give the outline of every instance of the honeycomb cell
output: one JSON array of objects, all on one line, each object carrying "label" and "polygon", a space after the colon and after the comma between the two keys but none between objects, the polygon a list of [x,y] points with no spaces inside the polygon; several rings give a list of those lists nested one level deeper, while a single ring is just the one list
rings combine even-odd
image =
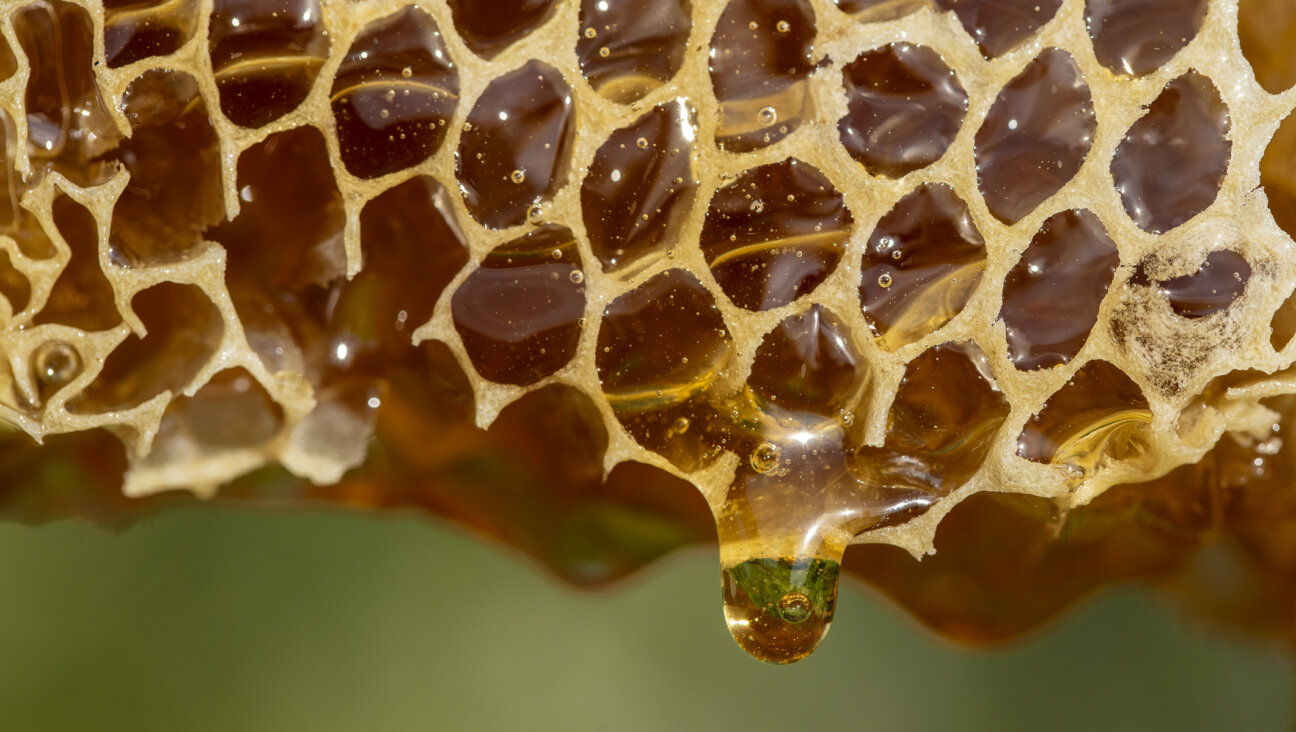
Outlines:
[{"label": "honeycomb cell", "polygon": [[1296,334],[1296,296],[1289,296],[1275,313],[1271,321],[1271,345],[1276,352],[1282,352]]},{"label": "honeycomb cell", "polygon": [[480,56],[489,59],[543,24],[551,15],[557,4],[552,0],[448,0],[456,28],[466,45]]},{"label": "honeycomb cell", "polygon": [[498,229],[525,223],[529,209],[552,195],[565,181],[570,146],[575,130],[573,103],[571,90],[556,69],[538,61],[530,61],[522,67],[496,78],[485,90],[468,116],[456,158],[458,179],[469,212],[481,223],[491,228]]},{"label": "honeycomb cell", "polygon": [[576,42],[576,50],[583,75],[600,95],[623,104],[633,103],[674,77],[682,66],[692,24],[689,0],[582,0],[580,12],[581,35]]},{"label": "honeycomb cell", "polygon": [[524,385],[535,383],[566,365],[574,355],[580,336],[586,301],[582,265],[572,232],[564,226],[546,225],[494,249],[456,290],[451,301],[453,321],[472,363],[483,377],[496,382]]},{"label": "honeycomb cell", "polygon": [[59,0],[50,0],[22,8],[13,14],[13,26],[30,66],[31,74],[27,82],[25,100],[30,152],[36,162],[53,159],[62,163],[60,171],[79,183],[87,183],[95,177],[89,161],[111,148],[120,138],[96,83],[93,72],[94,50],[93,24],[88,13],[78,6]]},{"label": "honeycomb cell", "polygon": [[1229,164],[1231,152],[1229,112],[1218,91],[1208,78],[1196,72],[1190,72],[1170,82],[1159,96],[1149,105],[1147,114],[1134,123],[1117,149],[1111,164],[1111,172],[1127,213],[1141,229],[1157,235],[1180,226],[1206,209],[1215,201]]},{"label": "honeycomb cell", "polygon": [[55,248],[37,219],[19,204],[28,187],[28,182],[23,181],[16,168],[17,144],[16,128],[11,118],[0,109],[0,182],[3,186],[0,190],[0,234],[13,238],[23,256],[38,260],[47,259],[55,255]]},{"label": "honeycomb cell", "polygon": [[1087,0],[1085,18],[1098,62],[1115,73],[1139,76],[1151,73],[1167,62],[1181,49],[1190,43],[1201,28],[1209,7],[1206,0]]},{"label": "honeycomb cell", "polygon": [[5,81],[16,73],[18,69],[17,59],[7,39],[0,35],[0,82]]},{"label": "honeycomb cell", "polygon": [[92,214],[82,206],[67,196],[59,196],[53,203],[53,214],[55,225],[71,251],[71,258],[53,286],[45,305],[33,320],[34,324],[57,323],[89,331],[99,331],[113,328],[122,321],[115,305],[113,288],[105,276],[100,264],[98,226]]},{"label": "honeycomb cell", "polygon": [[250,349],[260,360],[270,373],[289,372],[302,374],[317,385],[330,364],[330,356],[336,359],[336,352],[328,353],[328,334],[324,329],[326,317],[316,299],[290,294],[278,295],[257,290],[253,283],[244,282],[230,287],[230,295]]},{"label": "honeycomb cell", "polygon": [[222,110],[229,120],[244,127],[256,128],[280,118],[297,108],[308,95],[329,52],[329,37],[323,24],[318,0],[215,0],[209,27],[209,50]]},{"label": "honeycomb cell", "polygon": [[338,68],[330,96],[343,161],[348,171],[361,178],[373,178],[416,165],[431,156],[445,139],[447,121],[453,116],[459,97],[458,74],[432,17],[412,5],[368,25],[352,45]]},{"label": "honeycomb cell", "polygon": [[980,281],[986,262],[984,241],[971,219],[967,205],[949,186],[942,184],[924,184],[903,198],[881,220],[868,241],[863,260],[860,294],[862,311],[880,346],[891,351],[917,340],[944,325],[962,310]]},{"label": "honeycomb cell", "polygon": [[850,468],[859,479],[872,487],[873,494],[867,510],[861,510],[848,527],[854,535],[882,526],[897,525],[925,512],[935,503],[969,480],[978,471],[1010,409],[1007,400],[992,382],[983,354],[972,344],[948,343],[928,349],[909,363],[887,418],[886,440],[881,448],[859,447],[850,454]]},{"label": "honeycomb cell", "polygon": [[630,125],[614,132],[598,150],[582,185],[581,196],[584,223],[594,253],[608,272],[617,271],[675,242],[681,224],[696,196],[698,177],[693,141],[696,135],[696,112],[684,99],[678,99],[658,106]]},{"label": "honeycomb cell", "polygon": [[924,8],[930,7],[930,0],[835,0],[837,7],[860,22],[867,23],[894,20],[905,16]]},{"label": "honeycomb cell", "polygon": [[791,411],[809,412],[835,416],[860,397],[860,392],[867,382],[867,367],[851,338],[847,326],[823,305],[813,305],[806,311],[786,317],[761,342],[747,383],[759,398]]},{"label": "honeycomb cell", "polygon": [[979,185],[991,214],[1005,223],[1015,223],[1029,214],[1071,180],[1080,169],[1091,147],[1096,127],[1091,95],[1074,60],[1066,51],[1052,48],[1045,50],[1001,91],[975,138],[975,153]]},{"label": "honeycomb cell", "polygon": [[100,372],[82,394],[68,404],[69,411],[81,413],[98,413],[128,409],[139,405],[165,391],[177,393],[190,383],[199,371],[214,355],[223,335],[224,327],[221,314],[200,288],[192,285],[163,282],[137,294],[132,298],[130,307],[143,323],[147,334],[142,338],[132,333],[106,359]]},{"label": "honeycomb cell", "polygon": [[871,173],[899,177],[935,162],[943,155],[957,135],[967,109],[967,96],[952,71],[935,52],[928,48],[905,43],[896,43],[862,54],[842,70],[849,111],[837,124],[841,139],[848,152]]},{"label": "honeycomb cell", "polygon": [[711,462],[719,453],[719,440],[707,426],[716,418],[706,392],[728,367],[732,354],[731,337],[709,291],[686,270],[672,269],[656,276],[611,303],[603,313],[594,359],[602,388],[618,420],[639,444],[665,457],[682,470],[691,471]]},{"label": "honeycomb cell", "polygon": [[806,80],[815,67],[812,53],[816,30],[813,10],[808,0],[732,0],[723,12],[711,41],[710,75],[715,95],[720,104],[720,119],[716,132],[716,141],[722,148],[736,152],[745,152],[769,145],[787,136],[812,116],[813,106]]},{"label": "honeycomb cell", "polygon": [[1061,4],[1062,0],[934,0],[937,7],[943,10],[952,10],[987,58],[993,58],[1011,51],[1032,36],[1053,18]]},{"label": "honeycomb cell", "polygon": [[1081,349],[1097,319],[1099,308],[1119,263],[1119,254],[1101,221],[1088,210],[1079,209],[1059,213],[1047,219],[1006,279],[1000,318],[1004,321],[1009,355],[1016,367],[1023,370],[1035,370],[1068,363]]},{"label": "honeycomb cell", "polygon": [[26,308],[30,301],[31,293],[31,285],[27,278],[14,267],[10,255],[7,251],[0,251],[0,293],[9,304],[11,314],[17,314]]},{"label": "honeycomb cell", "polygon": [[1296,237],[1296,114],[1284,119],[1269,144],[1260,163],[1260,181],[1266,195],[1269,209],[1279,227],[1290,236]]},{"label": "honeycomb cell", "polygon": [[1255,72],[1257,80],[1265,90],[1275,94],[1280,93],[1296,85],[1296,62],[1289,51],[1296,43],[1296,6],[1286,0],[1240,0],[1238,11],[1238,33],[1243,54]]},{"label": "honeycomb cell", "polygon": [[258,448],[276,437],[283,425],[283,410],[269,395],[257,380],[241,367],[219,372],[191,397],[180,395],[169,405],[163,416],[150,458],[151,462],[164,462],[189,458],[195,453],[213,453],[221,451]]},{"label": "honeycomb cell", "polygon": [[105,0],[104,42],[106,62],[110,68],[118,68],[145,58],[168,55],[176,51],[194,36],[200,14],[197,0]]},{"label": "honeycomb cell", "polygon": [[1161,280],[1153,280],[1149,275],[1146,262],[1140,265],[1129,282],[1131,286],[1155,286],[1158,295],[1166,299],[1177,316],[1192,319],[1202,318],[1227,310],[1233,302],[1243,294],[1252,272],[1250,265],[1242,256],[1232,251],[1222,250],[1208,255],[1197,272],[1187,275]]},{"label": "honeycomb cell", "polygon": [[367,203],[361,213],[360,231],[364,268],[341,288],[330,314],[331,341],[335,346],[345,344],[349,352],[350,371],[376,375],[387,371],[395,360],[409,356],[412,332],[431,318],[434,307],[446,286],[469,260],[467,247],[454,219],[450,194],[431,177],[418,176],[392,188]]},{"label": "honeycomb cell", "polygon": [[1137,385],[1119,369],[1106,361],[1092,361],[1086,364],[1029,419],[1018,439],[1017,454],[1032,461],[1065,466],[1081,478],[1092,474],[1106,463],[1148,466],[1155,458],[1155,440],[1149,429],[1152,417],[1148,402]]},{"label": "honeycomb cell", "polygon": [[130,184],[125,188],[114,207],[109,243],[112,260],[123,267],[170,263],[182,259],[201,244],[204,229],[221,221],[225,216],[219,141],[209,119],[207,108],[194,79],[183,72],[152,70],[134,80],[123,96],[123,111],[133,131],[110,155],[130,173]]},{"label": "honeycomb cell", "polygon": [[[345,217],[322,134],[313,127],[301,127],[272,135],[240,154],[237,181],[241,205],[238,217],[206,231],[206,237],[223,245],[228,253],[226,279],[232,290],[246,287],[271,293],[298,293],[312,285],[323,286],[345,273],[345,254],[342,238]],[[284,216],[284,211],[311,211],[311,217]],[[295,175],[285,178],[283,170],[293,170]]]},{"label": "honeycomb cell", "polygon": [[791,159],[746,170],[728,185],[717,190],[711,201],[700,239],[701,249],[715,278],[726,295],[739,307],[755,311],[778,308],[815,289],[835,270],[853,226],[853,218],[840,193],[816,168],[798,160]]}]

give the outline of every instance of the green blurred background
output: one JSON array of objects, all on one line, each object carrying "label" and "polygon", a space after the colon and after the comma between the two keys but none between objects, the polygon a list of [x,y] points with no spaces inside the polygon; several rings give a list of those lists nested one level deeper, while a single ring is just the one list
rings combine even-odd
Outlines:
[{"label": "green blurred background", "polygon": [[1293,669],[1280,650],[1209,634],[1143,593],[1108,593],[1027,642],[992,652],[968,652],[950,647],[859,586],[845,590],[833,630],[815,656],[791,668],[768,667],[748,659],[727,636],[719,604],[719,581],[712,548],[676,555],[609,593],[587,594],[562,586],[523,558],[417,516],[376,516],[325,510],[267,512],[205,506],[161,513],[116,536],[77,520],[36,528],[0,524],[0,730],[313,730],[524,729],[528,730],[819,729],[827,725],[890,730],[1262,730],[1287,728],[1291,716]]}]

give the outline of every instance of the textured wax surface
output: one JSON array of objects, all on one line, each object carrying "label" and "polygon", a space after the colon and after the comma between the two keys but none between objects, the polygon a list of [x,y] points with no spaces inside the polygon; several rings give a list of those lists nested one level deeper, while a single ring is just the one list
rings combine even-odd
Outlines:
[{"label": "textured wax surface", "polygon": [[[19,5],[0,20],[0,103],[7,195],[0,198],[0,419],[51,445],[42,452],[10,435],[15,515],[32,518],[130,505],[119,499],[40,495],[42,455],[75,450],[95,476],[76,487],[142,499],[173,488],[252,498],[316,496],[366,507],[418,505],[526,547],[577,581],[601,582],[710,531],[704,503],[717,522],[729,624],[742,646],[765,660],[792,661],[812,651],[831,620],[838,568],[872,577],[930,622],[985,611],[951,635],[992,638],[1031,624],[1103,580],[1177,568],[1216,527],[1259,533],[1243,556],[1279,572],[1290,559],[1276,518],[1293,465],[1282,445],[1293,392],[1293,197],[1290,75],[1274,3],[1190,0],[936,1],[850,0],[376,2],[351,5],[298,0],[85,4],[57,1]],[[973,538],[906,575],[889,573],[886,547],[929,554],[947,522],[1046,528],[1034,573],[1078,542],[1107,552],[1032,606],[988,566],[961,570],[1004,605],[989,611],[904,587],[994,550]],[[278,469],[305,480],[275,494],[259,476]],[[1153,531],[1134,547],[1117,534]]]}]

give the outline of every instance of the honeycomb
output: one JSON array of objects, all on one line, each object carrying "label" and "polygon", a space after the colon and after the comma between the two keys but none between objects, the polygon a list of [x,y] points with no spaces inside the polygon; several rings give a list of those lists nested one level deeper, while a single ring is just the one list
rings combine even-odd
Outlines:
[{"label": "honeycomb", "polygon": [[[867,578],[943,633],[974,643],[1015,636],[1106,581],[1155,575],[1210,616],[1265,632],[1291,634],[1295,454],[1282,446],[1296,423],[1296,284],[1295,69],[1296,9],[1280,0],[1047,0],[102,0],[8,2],[0,19],[0,101],[6,195],[0,199],[0,511],[22,521],[81,514],[114,521],[190,495],[271,504],[321,500],[370,510],[418,507],[515,544],[578,584],[609,582],[679,545],[719,537],[725,617],[737,643],[758,659],[784,664],[808,656],[829,629],[841,573]],[[1207,554],[1226,557],[1254,589],[1228,601],[1192,572]]]}]

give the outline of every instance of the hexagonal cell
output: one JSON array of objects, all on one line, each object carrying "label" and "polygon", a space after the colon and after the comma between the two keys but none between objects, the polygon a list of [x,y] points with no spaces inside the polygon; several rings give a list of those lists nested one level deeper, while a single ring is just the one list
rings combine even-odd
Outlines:
[{"label": "hexagonal cell", "polygon": [[1269,209],[1278,225],[1290,236],[1296,237],[1296,115],[1290,115],[1282,122],[1274,136],[1270,141],[1260,164],[1260,181],[1266,195]]},{"label": "hexagonal cell", "polygon": [[531,32],[548,20],[557,4],[552,0],[448,0],[456,28],[467,46],[481,57],[490,59],[513,43]]},{"label": "hexagonal cell", "polygon": [[144,338],[131,334],[106,359],[100,372],[82,394],[67,404],[70,411],[81,413],[100,413],[132,408],[167,390],[177,393],[190,383],[197,373],[213,356],[222,338],[224,327],[221,315],[202,290],[196,286],[164,282],[134,295],[130,306],[148,331]]},{"label": "hexagonal cell", "polygon": [[1214,84],[1200,73],[1190,72],[1170,82],[1159,97],[1149,105],[1147,114],[1134,123],[1117,149],[1111,164],[1111,173],[1128,214],[1141,229],[1157,235],[1176,228],[1208,208],[1216,199],[1231,157],[1230,124],[1229,112]]},{"label": "hexagonal cell", "polygon": [[5,81],[16,73],[18,69],[17,59],[7,39],[0,35],[0,82]]},{"label": "hexagonal cell", "polygon": [[30,301],[31,291],[31,285],[25,276],[13,267],[11,257],[7,251],[0,251],[0,293],[8,303],[12,314],[17,314],[26,308]]},{"label": "hexagonal cell", "polygon": [[30,66],[31,74],[27,82],[25,101],[29,140],[29,153],[38,163],[43,160],[63,161],[59,171],[84,185],[95,177],[94,168],[86,163],[113,147],[120,136],[99,90],[93,72],[94,50],[94,28],[89,14],[78,6],[59,0],[50,0],[22,8],[13,14],[13,26]]},{"label": "hexagonal cell", "polygon": [[1013,224],[1029,214],[1071,180],[1080,169],[1090,149],[1097,124],[1089,90],[1074,59],[1064,50],[1050,48],[1045,50],[1001,91],[975,138],[975,153],[979,187],[992,214],[1005,223]]},{"label": "hexagonal cell", "polygon": [[1286,0],[1241,0],[1238,9],[1238,34],[1244,56],[1250,63],[1261,86],[1272,94],[1280,93],[1296,85],[1296,62],[1289,51],[1296,43],[1296,6]]},{"label": "hexagonal cell", "polygon": [[1118,368],[1105,361],[1093,361],[1084,365],[1063,388],[1050,397],[1041,410],[1029,419],[1018,439],[1017,454],[1032,461],[1066,466],[1080,478],[1091,475],[1109,462],[1149,468],[1155,461],[1155,440],[1150,433],[1152,416],[1148,403],[1138,386]]},{"label": "hexagonal cell", "polygon": [[747,384],[759,398],[787,410],[835,416],[859,398],[868,380],[868,370],[844,323],[823,305],[812,305],[807,311],[786,317],[760,343]]},{"label": "hexagonal cell", "polygon": [[17,134],[14,122],[4,111],[0,109],[0,186],[0,229],[0,233],[13,238],[23,256],[39,260],[47,259],[54,256],[56,252],[54,245],[35,216],[20,205],[21,198],[34,181],[24,181],[16,169],[17,145]]},{"label": "hexagonal cell", "polygon": [[597,152],[582,185],[581,200],[584,222],[594,252],[607,272],[617,271],[674,241],[681,223],[695,199],[698,183],[693,141],[696,135],[696,112],[684,99],[678,99],[658,106],[629,126],[616,130]]},{"label": "hexagonal cell", "polygon": [[811,117],[813,110],[807,79],[815,64],[812,54],[816,30],[813,10],[808,0],[732,0],[723,12],[711,41],[710,76],[721,114],[716,134],[717,143],[723,148],[737,152],[745,152],[769,145],[785,137]]},{"label": "hexagonal cell", "polygon": [[201,243],[204,229],[221,221],[225,216],[219,143],[196,81],[186,73],[152,70],[135,79],[123,95],[123,111],[133,131],[110,155],[130,173],[130,180],[114,207],[109,242],[113,261],[123,267],[170,263],[184,258]]},{"label": "hexagonal cell", "polygon": [[940,9],[954,12],[965,29],[977,43],[984,56],[992,58],[1002,55],[1014,49],[1032,36],[1052,19],[1061,5],[1062,0],[933,0]]},{"label": "hexagonal cell", "polygon": [[1296,334],[1296,294],[1288,297],[1275,313],[1271,320],[1271,345],[1276,352],[1282,352]]},{"label": "hexagonal cell", "polygon": [[453,321],[467,352],[479,374],[492,381],[529,386],[565,366],[573,357],[581,334],[586,299],[582,264],[572,232],[564,226],[546,225],[493,250],[456,290],[451,301]]},{"label": "hexagonal cell", "polygon": [[860,290],[862,311],[881,348],[893,351],[936,330],[962,311],[981,279],[986,260],[984,241],[971,219],[967,205],[949,186],[942,184],[924,184],[903,198],[880,220],[865,249]]},{"label": "hexagonal cell", "polygon": [[[277,297],[328,284],[345,273],[345,254],[342,238],[345,216],[322,134],[315,127],[301,127],[277,133],[244,151],[239,158],[237,184],[242,207],[237,218],[208,230],[205,237],[223,245],[228,253],[226,279],[233,291],[243,287],[273,293]],[[311,211],[312,215],[303,217],[283,216],[284,211]],[[295,171],[291,177],[283,177],[284,170]]]},{"label": "hexagonal cell", "polygon": [[115,304],[113,288],[105,276],[100,264],[98,226],[92,213],[67,196],[60,195],[54,202],[53,209],[54,220],[59,232],[71,250],[71,259],[53,285],[46,303],[33,320],[33,324],[58,323],[89,331],[109,330],[122,322]]},{"label": "hexagonal cell", "polygon": [[854,223],[839,191],[814,167],[798,160],[790,159],[746,170],[726,186],[717,190],[711,201],[699,241],[712,273],[726,295],[739,307],[754,311],[778,308],[814,290],[837,266]]},{"label": "hexagonal cell", "polygon": [[412,332],[429,320],[443,291],[469,259],[467,246],[454,218],[451,194],[432,178],[420,175],[392,188],[366,203],[359,220],[364,269],[340,287],[329,315],[330,342],[347,346],[349,371],[378,375],[388,371],[398,359],[410,357]]},{"label": "hexagonal cell", "polygon": [[424,10],[411,6],[369,24],[356,39],[339,65],[330,96],[343,161],[348,171],[361,178],[373,178],[417,165],[435,152],[445,138],[447,121],[453,116],[459,97],[459,77],[434,20]]},{"label": "hexagonal cell", "polygon": [[208,36],[211,62],[220,98],[220,106],[226,117],[236,124],[251,128],[260,127],[285,115],[297,108],[307,96],[329,51],[329,38],[322,19],[319,0],[214,0]]},{"label": "hexagonal cell", "polygon": [[269,395],[258,381],[241,367],[219,372],[191,397],[179,396],[166,409],[146,464],[190,461],[219,452],[243,449],[260,449],[276,436],[283,424],[283,410]]},{"label": "hexagonal cell", "polygon": [[468,116],[456,158],[458,179],[469,212],[485,226],[498,229],[521,224],[526,221],[529,208],[553,195],[565,181],[571,140],[575,130],[572,92],[557,69],[538,61],[530,61],[522,67],[496,78],[486,87]]},{"label": "hexagonal cell", "polygon": [[719,455],[722,443],[711,426],[717,418],[706,392],[727,367],[732,354],[732,341],[723,319],[707,289],[685,270],[673,269],[656,276],[616,300],[605,309],[598,334],[595,360],[600,382],[619,422],[640,445],[661,455],[681,469],[689,472],[708,464]]},{"label": "hexagonal cell", "polygon": [[1068,363],[1080,350],[1097,320],[1098,311],[1119,263],[1119,254],[1101,221],[1088,210],[1078,209],[1060,213],[1048,218],[1005,280],[1000,318],[1005,322],[1009,357],[1020,370],[1034,370]]},{"label": "hexagonal cell", "polygon": [[928,349],[909,363],[887,417],[886,439],[882,448],[860,447],[849,454],[850,467],[859,480],[870,485],[874,493],[869,510],[860,512],[849,528],[855,535],[878,527],[901,524],[920,514],[967,481],[978,471],[1009,412],[1009,403],[993,382],[983,356],[974,344],[948,343]]},{"label": "hexagonal cell", "polygon": [[894,20],[930,6],[930,0],[835,0],[838,8],[860,22],[867,23]]},{"label": "hexagonal cell", "polygon": [[1233,251],[1221,250],[1208,255],[1197,272],[1191,274],[1159,280],[1152,278],[1148,271],[1150,262],[1142,262],[1129,281],[1131,287],[1148,287],[1155,286],[1158,296],[1165,298],[1176,315],[1190,319],[1202,318],[1227,310],[1235,300],[1242,296],[1252,272],[1250,265],[1242,256]]},{"label": "hexagonal cell", "polygon": [[104,41],[106,61],[109,68],[118,68],[145,58],[168,55],[176,51],[192,38],[196,30],[200,13],[198,0],[105,0]]},{"label": "hexagonal cell", "polygon": [[635,102],[674,77],[682,66],[692,23],[689,0],[582,0],[580,12],[581,35],[576,44],[576,50],[583,75],[600,95],[624,104]]},{"label": "hexagonal cell", "polygon": [[1206,0],[1125,0],[1087,0],[1085,18],[1098,62],[1115,73],[1139,76],[1153,72],[1167,62],[1180,50],[1191,42],[1201,28],[1209,7]]},{"label": "hexagonal cell", "polygon": [[941,158],[959,132],[967,107],[967,96],[952,71],[934,50],[906,43],[895,43],[863,54],[842,69],[848,110],[838,124],[841,139],[848,152],[871,173],[899,177],[930,164]]}]

